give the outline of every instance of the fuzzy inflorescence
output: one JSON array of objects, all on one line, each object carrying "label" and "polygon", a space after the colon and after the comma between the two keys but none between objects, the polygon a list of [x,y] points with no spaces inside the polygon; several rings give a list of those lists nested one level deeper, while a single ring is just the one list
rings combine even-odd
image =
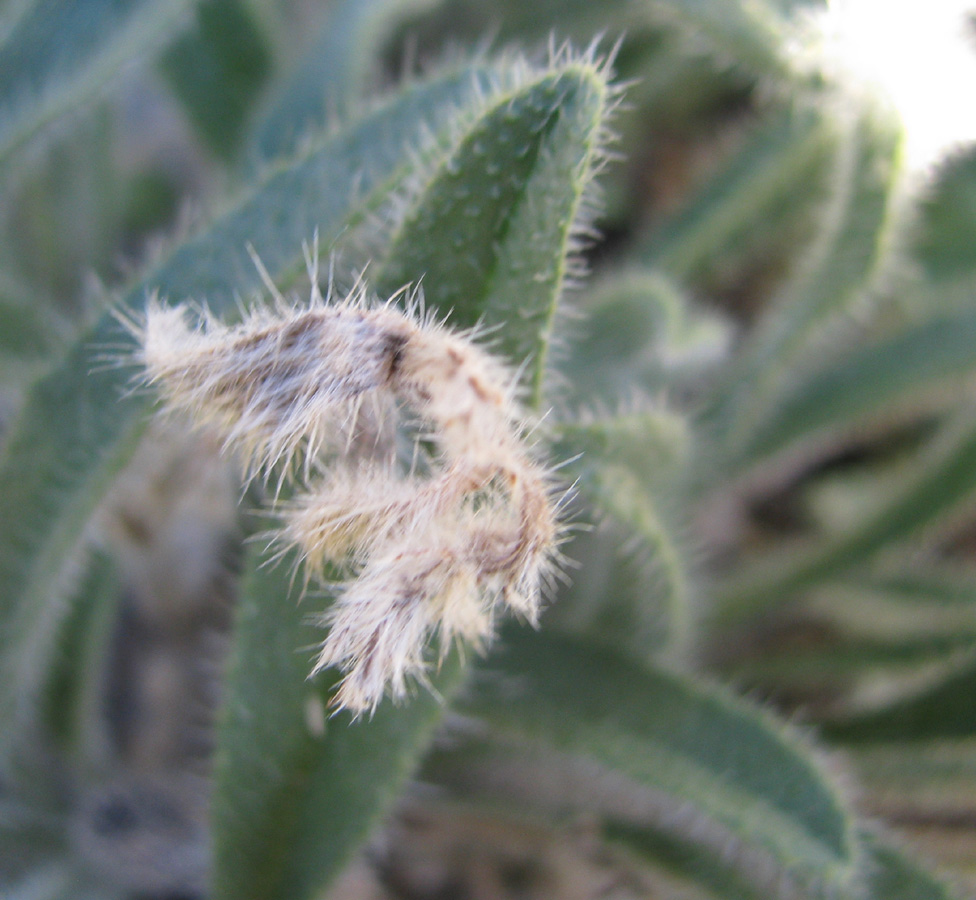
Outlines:
[{"label": "fuzzy inflorescence", "polygon": [[[249,475],[301,480],[291,499],[279,503],[281,545],[299,549],[307,579],[327,583],[337,568],[348,575],[323,623],[330,627],[311,674],[334,665],[345,673],[335,696],[336,705],[357,714],[374,709],[388,688],[396,699],[407,693],[410,679],[425,676],[425,648],[437,634],[442,656],[456,639],[480,649],[492,635],[495,612],[507,608],[535,622],[543,585],[552,568],[560,528],[548,473],[526,448],[527,421],[518,409],[514,374],[465,334],[454,332],[423,312],[418,295],[404,292],[385,304],[370,300],[362,281],[342,300],[323,299],[312,271],[312,299],[302,306],[275,294],[275,305],[246,312],[242,322],[230,327],[204,312],[192,326],[188,307],[149,302],[144,321],[131,326],[139,339],[146,381],[158,386],[166,403],[217,429],[226,445],[242,456]],[[390,435],[406,430],[414,436],[414,463],[406,467],[390,449]]]}]

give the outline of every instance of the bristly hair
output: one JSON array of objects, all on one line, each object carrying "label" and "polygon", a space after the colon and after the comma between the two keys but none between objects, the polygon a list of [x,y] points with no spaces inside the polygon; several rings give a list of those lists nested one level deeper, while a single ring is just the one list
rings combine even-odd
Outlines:
[{"label": "bristly hair", "polygon": [[[340,300],[318,290],[317,248],[306,253],[313,290],[307,305],[280,295],[256,259],[275,303],[245,312],[241,323],[229,327],[201,309],[192,325],[189,305],[166,306],[152,299],[141,321],[123,320],[138,341],[143,381],[158,388],[166,405],[212,427],[243,460],[248,475],[297,483],[290,499],[276,504],[283,523],[275,538],[281,546],[299,548],[306,582],[327,583],[334,566],[350,575],[323,621],[331,627],[311,673],[336,665],[345,673],[333,703],[354,713],[372,712],[388,689],[396,700],[406,695],[410,679],[424,678],[426,644],[439,635],[442,654],[458,639],[480,649],[492,636],[496,614],[505,608],[534,623],[558,557],[561,530],[550,470],[537,460],[526,439],[532,425],[517,404],[516,374],[475,342],[473,333],[456,333],[424,311],[420,291],[404,289],[385,302],[370,297],[362,277]],[[385,441],[362,438],[408,426],[425,465],[404,471]]]}]

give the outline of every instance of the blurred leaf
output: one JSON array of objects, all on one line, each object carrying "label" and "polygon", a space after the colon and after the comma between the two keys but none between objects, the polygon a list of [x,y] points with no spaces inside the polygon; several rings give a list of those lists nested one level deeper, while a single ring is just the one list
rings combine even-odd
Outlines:
[{"label": "blurred leaf", "polygon": [[919,221],[914,234],[914,252],[929,278],[940,281],[966,273],[972,273],[976,267],[976,160],[976,152],[969,148],[943,163],[928,194],[919,205]]},{"label": "blurred leaf", "polygon": [[268,42],[246,0],[199,0],[196,6],[196,27],[178,38],[162,57],[161,64],[164,73],[199,135],[212,151],[223,158],[230,158],[235,154],[257,97],[270,73],[271,60]]},{"label": "blurred leaf", "polygon": [[[555,456],[575,459],[573,465],[587,487],[592,480],[601,478],[604,470],[617,466],[629,472],[649,499],[656,495],[661,502],[680,475],[680,470],[687,461],[692,439],[688,418],[684,414],[665,408],[649,408],[613,415],[585,417],[576,422],[564,422],[554,426]],[[612,496],[602,494],[612,511],[618,505],[624,508],[632,501],[614,492]]]},{"label": "blurred leaf", "polygon": [[561,22],[560,36],[581,43],[588,40],[609,21],[617,21],[632,12],[630,0],[606,0],[597,7],[587,0],[537,0],[528,6],[518,0],[496,0],[491,5],[475,0],[443,0],[431,12],[407,23],[411,32],[435,31],[443,40],[460,39],[474,42],[495,28],[501,41],[528,40],[535,42],[543,41],[550,35],[555,24]]},{"label": "blurred leaf", "polygon": [[976,487],[976,420],[968,409],[956,414],[926,446],[920,456],[875,508],[868,510],[855,525],[844,532],[808,546],[783,550],[774,555],[767,552],[764,559],[747,567],[718,590],[716,616],[719,621],[735,620],[795,599],[799,593],[822,582],[832,580],[899,542],[906,540],[937,524],[946,527],[948,516],[971,503]]},{"label": "blurred leaf", "polygon": [[58,654],[54,657],[42,698],[47,726],[58,749],[81,769],[95,765],[105,756],[107,723],[104,702],[109,655],[113,648],[121,586],[113,562],[97,552],[86,565],[86,573],[73,597],[68,600],[69,611],[58,637]]},{"label": "blurred leaf", "polygon": [[701,828],[695,836],[686,834],[685,822],[677,823],[667,798],[657,797],[637,784],[587,760],[554,751],[535,741],[526,742],[456,728],[430,751],[418,776],[422,782],[436,787],[438,799],[446,797],[464,810],[473,809],[500,826],[505,820],[547,828],[555,832],[582,817],[614,851],[625,850],[628,868],[638,869],[652,883],[648,896],[714,900],[768,900],[770,886],[761,884],[764,877],[748,870],[726,850],[710,846]]},{"label": "blurred leaf", "polygon": [[182,24],[184,12],[191,6],[191,0],[87,0],[83,4],[70,0],[35,0],[6,34],[0,47],[0,159],[4,158],[54,118],[86,103],[125,63],[142,58],[161,49],[165,40]]},{"label": "blurred leaf", "polygon": [[746,342],[729,378],[720,385],[720,398],[713,422],[716,433],[735,461],[741,461],[742,446],[747,444],[755,426],[782,391],[790,388],[797,359],[820,353],[830,334],[830,326],[846,319],[889,250],[901,171],[901,131],[876,109],[851,110],[844,121],[836,122],[839,133],[830,178],[828,197],[819,216],[819,226],[810,247],[798,256],[795,272],[779,290]]},{"label": "blurred leaf", "polygon": [[865,798],[873,807],[885,810],[896,808],[913,810],[921,817],[934,811],[941,811],[948,816],[969,810],[976,801],[976,737],[928,741],[862,742],[848,745],[845,749],[853,763],[855,773],[865,792]]},{"label": "blurred leaf", "polygon": [[919,741],[940,738],[958,738],[976,735],[976,664],[973,653],[968,653],[945,677],[914,694],[884,708],[825,723],[823,729],[828,738],[845,743],[896,741]]},{"label": "blurred leaf", "polygon": [[655,21],[671,25],[697,49],[704,47],[719,61],[745,69],[751,76],[782,77],[787,74],[788,59],[784,49],[787,45],[787,20],[782,13],[783,7],[797,4],[766,0],[756,2],[727,4],[701,0],[641,0]]},{"label": "blurred leaf", "polygon": [[386,700],[369,720],[351,722],[347,713],[330,718],[328,703],[339,676],[334,672],[309,682],[314,646],[321,642],[324,632],[311,620],[308,601],[301,603],[290,563],[270,567],[255,556],[242,588],[222,721],[219,728],[213,808],[214,899],[315,898],[340,871],[395,797],[417,762],[443,712],[442,703],[459,683],[462,669],[456,656],[450,657],[432,679],[435,694],[422,686],[402,709]]},{"label": "blurred leaf", "polygon": [[763,420],[755,426],[743,451],[753,462],[784,448],[794,441],[825,428],[860,427],[864,422],[890,416],[921,396],[940,389],[944,392],[976,378],[976,309],[963,309],[936,314],[920,322],[913,322],[893,333],[861,345],[805,376],[780,395]]},{"label": "blurred leaf", "polygon": [[[54,869],[62,871],[67,850],[64,834],[64,820],[49,810],[40,808],[32,798],[9,797],[0,794],[0,890],[4,899],[21,896],[17,891],[22,891],[25,898],[33,896],[32,890],[43,891],[40,885],[69,883],[66,871],[63,878],[49,880],[39,874]],[[38,896],[49,896],[41,892]]]},{"label": "blurred leaf", "polygon": [[676,284],[660,273],[649,271],[631,271],[608,278],[589,292],[583,305],[583,319],[568,325],[568,347],[555,362],[578,402],[590,406],[601,403],[611,406],[632,402],[638,394],[652,395],[663,388],[693,381],[724,357],[730,342],[729,329],[720,318],[690,308],[690,303]]},{"label": "blurred leaf", "polygon": [[740,683],[754,685],[759,681],[768,691],[783,695],[804,688],[809,691],[818,688],[821,695],[829,685],[846,685],[856,676],[869,677],[884,668],[889,679],[894,670],[910,674],[922,666],[936,664],[946,666],[961,651],[972,649],[975,642],[971,635],[957,637],[926,634],[916,638],[888,639],[839,635],[832,638],[826,636],[820,643],[811,638],[797,647],[784,640],[784,646],[768,650],[733,666],[728,673]]},{"label": "blurred leaf", "polygon": [[864,867],[867,874],[865,898],[871,900],[964,900],[965,894],[950,887],[948,883],[937,877],[911,858],[906,851],[896,849],[873,834],[865,831],[863,838],[870,852],[870,856]]},{"label": "blurred leaf", "polygon": [[792,210],[810,204],[822,189],[823,171],[831,146],[832,132],[822,113],[792,109],[764,117],[746,137],[743,146],[733,153],[685,203],[646,239],[642,257],[648,264],[677,278],[686,279],[733,252],[743,254],[743,246],[751,246],[756,233],[766,234],[772,211],[789,195]]},{"label": "blurred leaf", "polygon": [[959,562],[925,562],[913,561],[911,565],[897,564],[875,567],[867,571],[857,571],[848,576],[848,580],[857,587],[882,594],[896,602],[917,605],[924,614],[931,615],[930,607],[950,608],[960,606],[976,611],[976,569]]},{"label": "blurred leaf", "polygon": [[[64,600],[65,580],[88,518],[136,446],[150,402],[149,393],[129,390],[132,368],[102,363],[106,355],[121,360],[132,349],[132,338],[111,313],[106,313],[55,372],[35,385],[8,440],[0,466],[0,671],[0,751],[14,729],[16,711],[29,709],[39,680],[47,668],[58,624],[67,611]],[[155,270],[127,291],[123,306],[137,311],[152,292],[171,300],[203,299],[216,316],[238,310],[238,297],[260,287],[260,277],[246,250],[250,243],[282,287],[303,268],[301,246],[318,230],[324,248],[330,248],[338,235],[361,223],[408,168],[402,147],[419,140],[421,131],[437,121],[437,113],[486,86],[484,69],[459,71],[407,91],[376,113],[336,134],[247,194],[208,228],[176,247]]]},{"label": "blurred leaf", "polygon": [[546,608],[543,620],[545,628],[585,637],[597,644],[608,643],[643,660],[665,651],[679,659],[685,649],[676,640],[672,610],[668,604],[670,586],[663,578],[657,561],[648,551],[646,543],[635,537],[629,527],[601,510],[585,505],[582,510],[575,510],[569,528],[572,538],[561,550],[567,559],[566,584],[559,586],[555,602]]},{"label": "blurred leaf", "polygon": [[[630,590],[598,598],[607,609],[598,617],[599,626],[592,629],[599,640],[628,647],[641,659],[661,650],[660,639],[650,640],[664,611],[666,645],[679,656],[689,645],[692,621],[690,575],[678,487],[683,477],[681,465],[687,459],[691,438],[685,418],[667,410],[649,410],[577,424],[563,424],[557,427],[558,440],[553,451],[555,457],[573,460],[568,468],[578,490],[598,512],[613,516],[628,531],[628,551],[640,560],[638,564],[651,570],[648,577],[636,579]],[[583,577],[592,589],[599,589],[584,572]],[[641,594],[640,588],[650,589],[650,594]]]},{"label": "blurred leaf", "polygon": [[56,333],[55,325],[49,312],[39,308],[39,304],[32,303],[27,287],[12,284],[8,277],[0,277],[0,363],[17,362],[35,362],[52,352],[59,342]]},{"label": "blurred leaf", "polygon": [[638,789],[664,793],[671,807],[682,810],[680,832],[700,835],[704,846],[720,846],[745,879],[754,875],[748,859],[758,851],[786,880],[838,891],[851,884],[858,855],[853,819],[841,794],[814,762],[810,750],[770,718],[724,692],[657,669],[641,667],[613,653],[554,636],[508,628],[497,650],[478,669],[471,687],[456,705],[462,713],[482,719],[499,732],[543,743],[559,751],[579,755],[632,780]]},{"label": "blurred leaf", "polygon": [[769,886],[759,883],[762,879],[750,874],[743,862],[728,858],[732,856],[730,852],[721,853],[695,843],[677,830],[670,832],[663,828],[642,827],[621,823],[610,823],[604,829],[606,838],[611,844],[622,847],[643,863],[662,869],[681,879],[682,887],[692,884],[707,891],[707,896],[716,900],[767,900],[771,895]]},{"label": "blurred leaf", "polygon": [[20,730],[13,740],[14,750],[0,762],[0,895],[5,898],[15,885],[31,883],[33,874],[52,864],[59,869],[69,853],[66,824],[70,795],[61,760],[35,722]]},{"label": "blurred leaf", "polygon": [[566,275],[583,194],[599,161],[600,143],[613,94],[606,81],[607,72],[590,59],[557,60],[552,68],[506,95],[494,99],[450,155],[429,176],[397,226],[376,286],[385,295],[408,283],[422,282],[427,303],[444,312],[450,311],[452,327],[504,326],[497,338],[497,351],[515,365],[527,365],[525,380],[530,389],[530,406],[539,407],[557,301]]},{"label": "blurred leaf", "polygon": [[252,155],[256,161],[268,161],[294,153],[304,136],[314,133],[332,121],[344,118],[366,95],[366,89],[379,64],[378,55],[382,42],[387,39],[402,17],[434,6],[438,0],[339,0],[330,10],[324,27],[277,93],[267,112],[263,115],[252,142]]}]

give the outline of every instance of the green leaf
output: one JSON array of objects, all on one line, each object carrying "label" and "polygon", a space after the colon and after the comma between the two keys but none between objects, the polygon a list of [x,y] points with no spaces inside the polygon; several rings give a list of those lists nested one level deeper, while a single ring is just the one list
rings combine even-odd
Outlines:
[{"label": "green leaf", "polygon": [[944,162],[928,194],[919,205],[919,219],[914,234],[914,251],[928,278],[939,281],[971,273],[976,269],[976,179],[976,152],[970,147],[960,151],[955,157]]},{"label": "green leaf", "polygon": [[818,431],[861,425],[867,420],[888,417],[923,397],[939,391],[946,395],[952,387],[971,381],[976,373],[976,313],[971,309],[961,309],[937,314],[920,322],[913,322],[893,333],[861,346],[806,375],[779,398],[762,421],[756,425],[743,452],[753,462],[781,450],[796,441]]},{"label": "green leaf", "polygon": [[[45,670],[59,621],[65,613],[65,579],[88,518],[136,446],[150,402],[149,394],[130,392],[131,368],[104,364],[105,353],[124,355],[131,347],[131,337],[111,314],[105,314],[56,371],[35,385],[8,440],[0,466],[0,674],[0,756],[17,710],[30,708],[40,676]],[[122,303],[137,311],[151,292],[178,302],[188,298],[204,301],[216,315],[237,311],[237,298],[260,287],[260,279],[246,247],[252,245],[273,277],[284,283],[303,268],[301,247],[318,229],[324,248],[330,248],[339,236],[364,220],[408,168],[403,148],[419,140],[424,128],[436,126],[438,113],[488,87],[485,68],[456,72],[406,91],[372,115],[331,137],[248,193],[210,227],[174,249],[153,272],[129,290]]]},{"label": "green leaf", "polygon": [[845,750],[854,767],[854,773],[865,794],[876,807],[892,818],[897,818],[900,811],[906,810],[918,815],[920,821],[927,817],[936,824],[941,812],[947,822],[971,809],[976,800],[976,738],[968,738],[927,741],[863,742],[846,745]]},{"label": "green leaf", "polygon": [[[684,414],[665,408],[650,408],[611,416],[584,418],[577,422],[564,422],[554,426],[555,455],[577,457],[576,469],[585,486],[601,478],[603,470],[616,466],[630,473],[648,498],[657,497],[658,502],[665,502],[668,490],[674,486],[688,457],[692,439],[689,421]],[[608,498],[611,510],[617,507],[626,508],[630,500],[616,495]]]},{"label": "green leaf", "polygon": [[608,109],[613,100],[605,69],[587,58],[561,61],[504,96],[493,98],[475,124],[466,131],[451,154],[431,174],[399,222],[377,283],[381,293],[389,293],[407,283],[422,281],[427,303],[451,316],[452,326],[502,326],[496,346],[514,365],[527,365],[525,381],[530,390],[530,405],[538,408],[558,297],[563,286],[584,191],[595,171]]},{"label": "green leaf", "polygon": [[37,362],[51,352],[59,344],[55,323],[49,311],[40,308],[40,304],[32,303],[28,287],[13,283],[7,276],[0,276],[0,364],[11,362]]},{"label": "green leaf", "polygon": [[642,257],[647,264],[680,279],[689,279],[732,253],[743,254],[743,245],[753,245],[757,233],[775,241],[777,235],[768,233],[771,219],[782,232],[782,223],[773,213],[788,196],[792,209],[808,207],[817,196],[823,180],[823,169],[831,147],[833,134],[828,122],[822,114],[806,110],[789,110],[766,117],[746,138],[743,146],[730,156],[691,198],[646,239]]},{"label": "green leaf", "polygon": [[724,847],[745,877],[750,877],[749,857],[757,853],[770,861],[783,876],[802,885],[822,885],[828,892],[846,887],[855,873],[858,851],[852,816],[839,792],[802,742],[764,714],[724,692],[658,669],[643,667],[612,653],[548,634],[507,629],[497,651],[478,668],[474,682],[457,705],[460,712],[482,719],[497,731],[588,759],[633,781],[636,789],[663,795],[674,809],[705,844]]},{"label": "green leaf", "polygon": [[0,506],[3,510],[0,574],[0,721],[5,722],[0,738],[0,757],[6,749],[20,715],[32,707],[40,680],[45,676],[60,621],[70,611],[66,597],[73,584],[84,529],[90,515],[137,444],[142,427],[135,415],[142,403],[131,397],[122,399],[108,376],[89,377],[90,347],[78,348],[61,372],[36,384],[4,449],[0,478]]},{"label": "green leaf", "polygon": [[6,898],[15,884],[29,884],[34,874],[50,865],[60,866],[69,853],[67,823],[71,799],[65,789],[65,775],[61,760],[35,722],[19,731],[14,740],[14,751],[0,762],[0,894]]},{"label": "green leaf", "polygon": [[300,145],[301,139],[327,125],[330,120],[345,117],[355,104],[362,101],[377,66],[380,47],[402,18],[434,5],[435,0],[341,0],[330,9],[325,26],[276,95],[269,108],[262,117],[253,139],[252,155],[255,161],[267,161],[289,155]]},{"label": "green leaf", "polygon": [[182,22],[184,12],[191,6],[191,0],[86,0],[85,4],[69,0],[35,0],[6,34],[0,47],[0,160],[9,154],[54,118],[84,104],[128,61],[139,59],[161,49],[165,41]]},{"label": "green leaf", "polygon": [[[635,655],[643,658],[662,650],[659,619],[665,619],[664,645],[680,657],[691,639],[692,603],[688,554],[684,545],[679,484],[683,481],[682,465],[691,446],[687,419],[668,410],[650,410],[583,423],[558,425],[554,457],[574,460],[568,467],[578,490],[599,513],[608,513],[626,529],[629,550],[650,571],[629,588],[590,598],[603,608],[598,617],[599,627],[590,626],[601,640],[629,647]],[[579,574],[591,591],[610,587],[597,585],[586,571]],[[574,597],[586,587],[571,589],[570,595],[585,605],[586,597]],[[566,615],[557,607],[556,616]]]},{"label": "green leaf", "polygon": [[948,674],[937,682],[881,709],[843,718],[823,725],[824,732],[830,739],[846,743],[929,740],[933,739],[970,737],[976,735],[976,653],[966,654]]},{"label": "green leaf", "polygon": [[769,900],[771,886],[758,883],[761,879],[750,877],[742,863],[726,858],[730,856],[697,844],[677,831],[670,832],[663,828],[638,827],[628,823],[610,822],[604,828],[605,839],[614,845],[624,848],[631,856],[644,863],[663,870],[678,878],[685,889],[689,883],[707,892],[708,900]]},{"label": "green leaf", "polygon": [[[6,784],[0,794],[0,889],[4,898],[16,896],[15,889],[31,884],[37,873],[52,865],[58,866],[67,854],[64,810],[41,807],[36,797],[11,795]],[[54,760],[47,756],[44,761],[51,765]],[[5,779],[10,774],[4,771]]]},{"label": "green leaf", "polygon": [[643,5],[652,21],[673,26],[678,35],[683,35],[697,54],[707,51],[718,63],[743,69],[752,76],[783,78],[788,72],[788,60],[783,50],[788,38],[787,20],[781,11],[784,5],[776,0],[744,4],[717,4],[707,0],[649,0]]},{"label": "green leaf", "polygon": [[59,654],[54,660],[42,698],[48,730],[58,749],[82,771],[104,760],[107,752],[107,736],[103,705],[110,654],[112,650],[122,589],[114,564],[102,554],[96,552],[86,566],[86,572],[74,596],[69,599],[69,612],[58,638]]},{"label": "green leaf", "polygon": [[923,666],[928,674],[951,669],[963,653],[976,649],[976,581],[963,582],[965,569],[956,570],[940,564],[908,573],[893,567],[852,571],[849,575],[817,588],[796,611],[785,611],[783,617],[762,630],[762,636],[748,642],[745,652],[732,651],[733,662],[724,669],[740,683],[755,684],[760,681],[778,694],[802,689],[837,698],[838,688],[850,689],[853,678],[862,677],[877,683],[882,674],[887,676],[888,694],[893,696],[896,679],[900,677],[914,685]]},{"label": "green leaf", "polygon": [[937,877],[903,851],[896,848],[879,837],[865,830],[863,838],[869,852],[869,857],[865,864],[866,880],[866,889],[862,895],[868,900],[964,900],[966,895],[950,886],[948,882]]},{"label": "green leaf", "polygon": [[270,74],[271,61],[269,43],[245,0],[199,0],[196,9],[196,27],[178,38],[162,57],[161,66],[171,86],[204,143],[216,154],[226,159],[235,154],[259,92]]},{"label": "green leaf", "polygon": [[870,510],[853,526],[810,546],[789,548],[746,567],[716,593],[716,621],[731,622],[794,599],[799,593],[823,582],[834,580],[892,546],[938,524],[946,528],[950,516],[971,501],[976,490],[976,419],[969,410],[963,410],[946,424],[876,507]]},{"label": "green leaf", "polygon": [[315,647],[325,633],[310,620],[312,599],[300,600],[290,564],[284,563],[271,567],[254,558],[241,592],[223,715],[219,728],[213,806],[214,899],[254,900],[286,897],[298,900],[317,897],[342,868],[392,801],[413,769],[443,713],[443,702],[460,682],[462,669],[455,653],[432,679],[437,696],[423,687],[402,709],[385,700],[370,719],[352,722],[346,713],[329,718],[328,703],[338,677],[333,673],[309,682]]},{"label": "green leaf", "polygon": [[640,868],[657,890],[649,896],[701,898],[707,900],[767,900],[769,891],[752,872],[744,873],[741,860],[730,860],[730,855],[683,831],[688,822],[676,822],[674,810],[665,799],[657,804],[630,781],[580,758],[554,751],[537,742],[520,741],[458,728],[431,750],[417,776],[421,782],[436,787],[438,800],[459,806],[462,811],[473,809],[499,827],[507,820],[556,832],[578,818],[593,823],[603,841],[615,850],[624,850],[634,868]]},{"label": "green leaf", "polygon": [[742,446],[747,443],[755,426],[780,393],[791,385],[797,360],[823,354],[823,348],[838,320],[846,327],[849,315],[889,251],[896,215],[898,188],[900,183],[902,131],[872,107],[852,111],[846,120],[835,123],[839,133],[829,190],[811,246],[799,257],[794,273],[781,288],[746,343],[730,376],[720,385],[720,398],[713,419],[714,428],[733,459],[742,462]]},{"label": "green leaf", "polygon": [[688,299],[671,280],[657,272],[635,270],[607,278],[591,290],[580,304],[583,317],[566,337],[570,347],[563,350],[557,363],[560,372],[577,401],[590,407],[602,403],[611,407],[631,401],[638,391],[651,396],[665,387],[698,378],[725,355],[730,339],[729,326],[717,317],[692,309]]},{"label": "green leaf", "polygon": [[[959,637],[924,635],[918,638],[886,639],[841,636],[815,643],[815,637],[797,641],[799,646],[788,645],[764,651],[725,670],[739,683],[753,685],[760,684],[779,695],[816,692],[821,696],[833,694],[850,684],[855,677],[877,678],[881,669],[890,678],[902,674],[911,679],[923,665],[947,667],[959,652],[973,649],[975,643],[971,636]],[[817,625],[813,624],[810,631],[816,633]]]},{"label": "green leaf", "polygon": [[847,579],[854,587],[884,595],[894,602],[916,606],[928,616],[942,608],[948,610],[960,606],[968,610],[976,610],[976,571],[969,565],[958,562],[926,562],[913,561],[912,565],[897,564],[875,567],[867,571],[854,571]]}]

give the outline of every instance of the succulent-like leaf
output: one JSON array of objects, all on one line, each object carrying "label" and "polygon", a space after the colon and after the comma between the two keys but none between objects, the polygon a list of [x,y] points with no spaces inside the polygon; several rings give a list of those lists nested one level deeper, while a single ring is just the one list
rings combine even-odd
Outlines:
[{"label": "succulent-like leaf", "polygon": [[477,676],[457,705],[461,712],[486,720],[495,730],[583,757],[632,781],[636,789],[665,795],[688,823],[681,831],[700,835],[704,845],[716,847],[730,861],[740,860],[742,874],[749,879],[758,858],[775,873],[804,886],[820,885],[827,893],[847,887],[855,875],[859,854],[853,816],[839,790],[800,740],[743,701],[691,679],[640,666],[615,653],[553,636],[509,629],[499,649],[478,670]]},{"label": "succulent-like leaf", "polygon": [[6,34],[0,47],[0,159],[6,156],[54,118],[83,104],[127,62],[141,58],[161,49],[165,41],[182,22],[192,0],[88,0],[83,5],[69,0],[35,0]]}]

